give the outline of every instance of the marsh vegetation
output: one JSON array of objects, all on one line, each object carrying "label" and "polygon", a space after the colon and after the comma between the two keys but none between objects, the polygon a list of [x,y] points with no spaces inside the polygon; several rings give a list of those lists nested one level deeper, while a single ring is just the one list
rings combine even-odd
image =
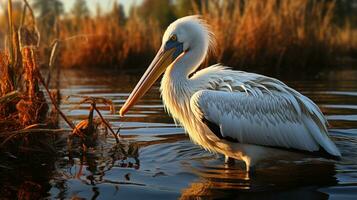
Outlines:
[{"label": "marsh vegetation", "polygon": [[130,66],[145,67],[161,43],[160,39],[165,27],[176,18],[187,15],[198,14],[207,20],[212,28],[217,40],[217,49],[210,57],[208,63],[219,63],[239,69],[247,69],[271,74],[282,73],[288,74],[296,71],[315,74],[323,68],[335,66],[348,58],[355,57],[357,48],[355,19],[352,14],[341,17],[338,13],[341,2],[304,0],[296,1],[281,1],[275,0],[261,1],[257,0],[243,1],[171,1],[145,1],[140,5],[132,7],[127,17],[121,5],[114,3],[111,11],[104,13],[98,9],[96,13],[91,15],[85,12],[85,2],[77,9],[83,12],[73,10],[74,15],[64,15],[58,23],[61,38],[67,38],[76,35],[84,35],[86,39],[67,45],[60,59],[63,66],[70,67],[89,66],[107,68],[124,68]]},{"label": "marsh vegetation", "polygon": [[[356,95],[357,86],[355,64],[357,53],[357,33],[355,1],[280,0],[248,0],[232,1],[183,0],[169,1],[145,0],[127,10],[116,1],[111,1],[110,9],[103,9],[100,4],[94,6],[92,1],[76,0],[70,9],[64,7],[65,0],[0,0],[0,72],[0,198],[21,199],[56,198],[100,198],[104,199],[120,197],[147,198],[177,198],[188,199],[198,197],[210,198],[233,197],[263,198],[267,195],[304,195],[312,198],[323,199],[331,195],[353,196],[355,187],[357,122]],[[190,143],[182,128],[178,127],[164,112],[157,86],[123,119],[114,111],[122,106],[129,92],[160,46],[162,34],[167,25],[177,18],[192,14],[199,14],[208,21],[216,37],[218,47],[207,59],[205,65],[218,62],[231,67],[280,77],[316,102],[330,121],[330,133],[343,153],[344,159],[334,163],[318,160],[298,160],[292,163],[281,163],[278,168],[268,164],[257,177],[249,177],[241,171],[241,164],[227,170],[223,165],[223,158],[206,152]]]}]

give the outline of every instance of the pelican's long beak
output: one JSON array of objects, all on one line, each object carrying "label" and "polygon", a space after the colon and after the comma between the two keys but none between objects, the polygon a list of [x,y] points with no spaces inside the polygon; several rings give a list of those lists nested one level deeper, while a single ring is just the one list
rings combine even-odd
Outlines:
[{"label": "pelican's long beak", "polygon": [[154,59],[134,89],[125,103],[122,107],[119,112],[121,116],[125,115],[126,112],[145,94],[151,87],[160,76],[160,75],[164,73],[165,69],[173,62],[175,58],[174,53],[176,49],[177,48],[172,48],[168,50],[165,51],[163,47],[158,52]]}]

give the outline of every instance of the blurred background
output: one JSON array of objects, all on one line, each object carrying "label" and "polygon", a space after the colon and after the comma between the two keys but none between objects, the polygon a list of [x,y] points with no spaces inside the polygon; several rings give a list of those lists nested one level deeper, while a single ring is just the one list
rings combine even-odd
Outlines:
[{"label": "blurred background", "polygon": [[[357,52],[357,0],[351,0],[268,0],[264,1],[256,0],[192,0],[141,0],[135,1],[113,0],[28,0],[36,17],[36,21],[41,37],[40,45],[44,53],[48,52],[52,42],[56,39],[64,41],[60,53],[59,59],[61,66],[70,68],[77,67],[109,68],[119,69],[126,68],[135,69],[147,66],[161,43],[161,37],[166,27],[174,20],[186,15],[199,14],[210,24],[216,36],[218,47],[214,53],[209,58],[206,63],[215,63],[219,62],[230,67],[273,75],[297,73],[310,74],[315,74],[328,67],[339,67],[343,65],[353,65]],[[6,16],[7,1],[1,0],[0,7],[0,39],[0,49],[4,49],[6,42],[7,25]],[[14,0],[13,4],[15,27],[20,23],[23,2]]]}]

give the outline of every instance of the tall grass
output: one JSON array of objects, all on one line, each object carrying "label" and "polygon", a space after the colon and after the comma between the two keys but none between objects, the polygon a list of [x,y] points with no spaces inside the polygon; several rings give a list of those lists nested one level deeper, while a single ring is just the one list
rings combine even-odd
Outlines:
[{"label": "tall grass", "polygon": [[74,42],[68,42],[64,48],[61,61],[64,66],[102,67],[113,67],[130,66],[135,67],[148,61],[153,55],[153,53],[160,44],[160,37],[161,31],[157,22],[151,20],[146,22],[143,21],[136,17],[127,20],[125,26],[120,25],[120,22],[108,16],[101,16],[94,19],[89,18],[80,20],[68,19],[63,21],[61,25],[61,38],[69,38],[74,35],[79,36],[81,39]]},{"label": "tall grass", "polygon": [[[211,58],[210,62],[220,62],[226,65],[237,68],[276,74],[281,72],[288,73],[304,72],[309,73],[318,71],[325,67],[335,65],[339,56],[347,55],[351,52],[355,52],[357,48],[356,33],[350,26],[339,27],[333,23],[334,11],[334,2],[328,2],[309,0],[271,0],[227,1],[213,0],[199,6],[193,3],[193,11],[186,14],[201,14],[208,22],[216,35],[219,49],[217,55]],[[61,25],[63,38],[79,34],[86,35],[87,41],[81,41],[68,45],[62,56],[62,62],[64,66],[81,66],[86,67],[90,66],[111,67],[129,67],[146,66],[160,44],[161,36],[163,31],[158,24],[158,19],[148,19],[144,21],[136,15],[132,15],[126,22],[117,22],[110,15],[76,21],[70,18],[63,20]]]},{"label": "tall grass", "polygon": [[248,1],[229,1],[212,1],[201,11],[206,19],[210,19],[210,23],[217,37],[220,48],[218,59],[224,63],[237,67],[245,69],[252,68],[262,71],[270,71],[278,73],[282,70],[293,72],[299,70],[311,71],[327,66],[332,63],[335,51],[339,45],[336,40],[336,37],[342,37],[337,34],[337,28],[332,24],[334,4],[307,0],[287,0],[283,1],[275,0],[268,0],[264,1],[254,0]]}]

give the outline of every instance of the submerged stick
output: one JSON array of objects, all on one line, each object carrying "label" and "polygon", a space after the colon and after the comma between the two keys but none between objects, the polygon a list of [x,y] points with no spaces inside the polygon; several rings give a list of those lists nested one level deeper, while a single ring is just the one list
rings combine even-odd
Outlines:
[{"label": "submerged stick", "polygon": [[110,131],[116,140],[116,143],[119,143],[119,139],[117,133],[116,135],[114,131],[109,124],[104,118],[100,112],[95,105],[94,108],[98,114],[102,121]]},{"label": "submerged stick", "polygon": [[38,70],[37,74],[38,72],[38,77],[40,81],[40,82],[44,87],[46,91],[50,98],[51,102],[56,110],[61,116],[65,121],[72,129],[73,131],[75,128],[74,124],[70,121],[60,109],[57,105],[55,99],[54,101],[53,97],[50,92],[40,72]]}]

